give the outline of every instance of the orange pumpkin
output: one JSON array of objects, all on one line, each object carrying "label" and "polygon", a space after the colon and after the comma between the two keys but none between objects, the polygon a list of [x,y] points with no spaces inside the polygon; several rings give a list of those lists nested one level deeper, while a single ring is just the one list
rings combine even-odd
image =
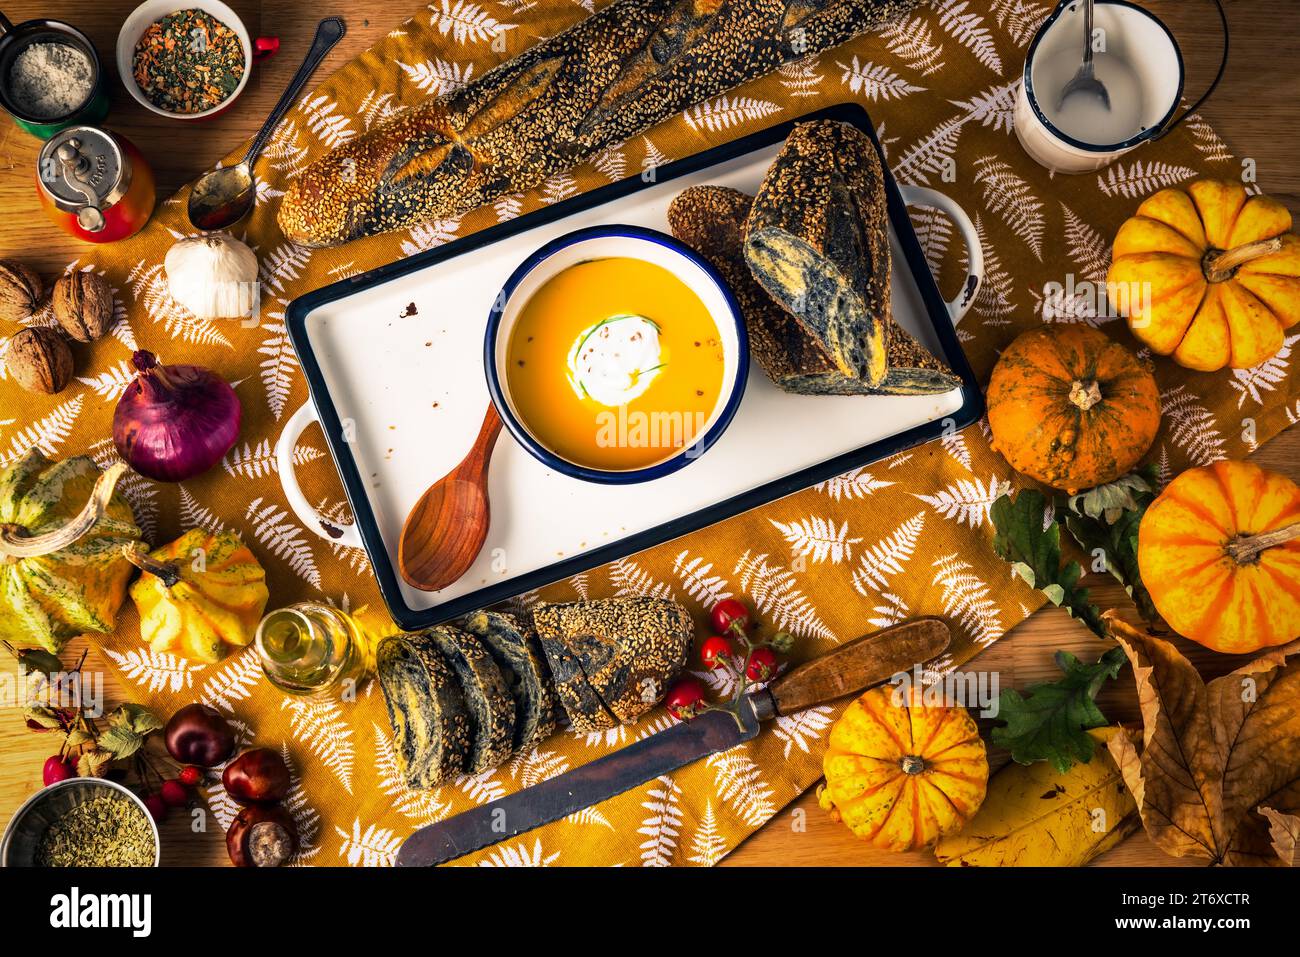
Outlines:
[{"label": "orange pumpkin", "polygon": [[1203,371],[1254,366],[1277,353],[1284,343],[1284,331],[1300,320],[1300,237],[1290,232],[1293,220],[1286,206],[1265,195],[1249,195],[1240,182],[1200,180],[1183,189],[1166,189],[1147,198],[1116,235],[1107,279],[1110,302],[1126,318],[1134,335],[1158,354],[1171,356],[1182,366]]},{"label": "orange pumpkin", "polygon": [[1033,329],[1022,334],[1005,349],[994,368],[987,393],[988,415],[994,446],[1016,470],[1050,486],[1072,492],[1110,482],[1129,471],[1149,449],[1157,431],[1160,417],[1158,388],[1150,369],[1122,346],[1090,326],[1074,325]]},{"label": "orange pumpkin", "polygon": [[1249,462],[1225,461],[1189,470],[1176,477],[1148,508],[1139,530],[1138,558],[1141,577],[1159,613],[1176,632],[1215,651],[1239,654],[1285,643],[1300,635],[1300,488],[1286,476],[1265,470]]},{"label": "orange pumpkin", "polygon": [[832,728],[823,762],[826,783],[819,793],[819,804],[858,836],[885,850],[902,851],[923,847],[962,828],[983,803],[989,772],[985,746],[970,715],[963,707],[929,706],[923,703],[921,690],[878,686],[854,701]]}]

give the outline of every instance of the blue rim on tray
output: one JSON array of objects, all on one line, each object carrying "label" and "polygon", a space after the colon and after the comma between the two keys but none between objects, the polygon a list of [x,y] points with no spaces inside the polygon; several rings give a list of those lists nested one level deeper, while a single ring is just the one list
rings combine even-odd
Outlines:
[{"label": "blue rim on tray", "polygon": [[317,289],[289,302],[284,319],[353,515],[390,614],[401,629],[416,630],[454,618],[698,530],[823,481],[975,423],[985,412],[984,398],[960,344],[946,306],[928,266],[894,178],[885,163],[885,186],[889,219],[925,308],[945,361],[962,382],[962,406],[949,415],[842,454],[643,531],[423,609],[414,609],[405,603],[394,561],[385,547],[363,479],[305,329],[310,313],[319,307],[419,271],[435,263],[479,250],[507,237],[629,195],[649,186],[666,182],[785,141],[796,123],[830,119],[851,124],[867,136],[883,157],[873,122],[865,109],[857,103],[841,103],[783,122],[658,168],[654,182],[645,182],[639,174],[601,187],[415,255]]}]

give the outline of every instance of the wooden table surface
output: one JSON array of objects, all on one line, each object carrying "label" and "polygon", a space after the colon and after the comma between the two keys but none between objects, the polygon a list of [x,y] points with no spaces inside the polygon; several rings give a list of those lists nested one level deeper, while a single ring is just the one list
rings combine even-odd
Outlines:
[{"label": "wooden table surface", "polygon": [[[416,5],[385,0],[298,0],[228,0],[255,35],[279,35],[283,52],[256,71],[237,108],[211,121],[185,127],[184,149],[177,149],[175,123],[145,111],[114,81],[111,126],[128,136],[148,155],[158,175],[160,196],[172,192],[255,131],[295,69],[321,15],[344,14],[349,33],[325,61],[321,76],[377,41]],[[1300,87],[1294,64],[1300,61],[1300,32],[1291,28],[1296,0],[1224,0],[1233,30],[1233,55],[1223,84],[1203,111],[1238,156],[1255,160],[1260,184],[1300,214]],[[811,791],[784,810],[725,860],[728,865],[927,865],[935,862],[929,853],[892,855],[866,848],[819,809]],[[45,273],[57,273],[85,248],[43,219],[31,184],[37,141],[0,119],[0,257],[17,256]],[[1098,640],[1056,608],[1039,611],[980,656],[970,667],[999,672],[1002,685],[1019,687],[1055,676],[1052,653],[1063,648],[1090,660],[1100,654]],[[25,731],[17,707],[0,707],[0,822],[40,786],[41,767],[50,750],[47,738]],[[1142,0],[1174,29],[1189,65],[1188,94],[1201,88],[1211,75],[1221,47],[1210,0]],[[61,0],[56,9],[48,0],[5,0],[3,11],[13,22],[53,15],[79,26],[110,60],[118,27],[136,0]],[[226,862],[220,835],[193,836],[179,815],[164,826],[164,864],[216,864]],[[1300,430],[1289,430],[1263,447],[1253,458],[1300,481]],[[1138,833],[1100,859],[1099,864],[1167,866],[1191,862],[1168,858]],[[1098,703],[1115,721],[1138,718],[1131,677],[1127,673],[1104,690]],[[1179,644],[1208,678],[1231,669],[1229,661],[1183,641]],[[1089,581],[1100,605],[1130,606],[1121,588],[1107,577]],[[107,691],[110,706],[118,691],[110,681]],[[8,658],[0,667],[14,671]]]}]

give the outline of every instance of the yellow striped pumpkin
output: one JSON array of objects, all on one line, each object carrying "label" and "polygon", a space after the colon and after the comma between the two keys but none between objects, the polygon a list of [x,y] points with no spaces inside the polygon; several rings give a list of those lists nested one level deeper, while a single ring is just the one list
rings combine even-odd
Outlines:
[{"label": "yellow striped pumpkin", "polygon": [[920,689],[881,687],[869,690],[850,705],[832,729],[822,764],[826,783],[819,793],[820,805],[860,837],[883,850],[906,851],[929,845],[940,837],[960,830],[975,814],[984,800],[989,772],[985,746],[969,713],[960,706],[925,705]]},{"label": "yellow striped pumpkin", "polygon": [[52,462],[34,448],[0,472],[0,637],[19,647],[41,647],[56,653],[67,640],[87,632],[111,632],[134,570],[122,550],[142,537],[129,505],[113,488],[126,466],[119,462],[103,473],[89,457],[81,456]]}]

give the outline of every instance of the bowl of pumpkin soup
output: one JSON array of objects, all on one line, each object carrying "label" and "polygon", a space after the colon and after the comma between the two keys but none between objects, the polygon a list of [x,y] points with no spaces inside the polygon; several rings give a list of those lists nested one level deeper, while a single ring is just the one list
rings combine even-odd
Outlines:
[{"label": "bowl of pumpkin soup", "polygon": [[679,470],[705,453],[725,431],[739,405],[748,372],[748,342],[739,308],[724,281],[706,261],[668,235],[638,226],[612,225],[584,228],[551,241],[525,260],[506,281],[490,312],[485,344],[485,362],[489,391],[506,427],[528,451],[547,466],[575,478],[602,483],[632,483],[658,478]]}]

